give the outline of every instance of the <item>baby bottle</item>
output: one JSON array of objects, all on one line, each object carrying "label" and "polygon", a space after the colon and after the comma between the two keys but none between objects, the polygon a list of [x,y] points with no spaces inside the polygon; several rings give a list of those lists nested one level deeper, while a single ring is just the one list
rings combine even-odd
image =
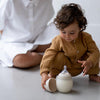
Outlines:
[{"label": "baby bottle", "polygon": [[73,86],[73,82],[72,78],[70,74],[66,69],[66,64],[64,67],[64,70],[59,74],[58,75],[56,78],[56,86],[58,91],[61,92],[66,93],[70,91],[71,91],[71,90]]}]

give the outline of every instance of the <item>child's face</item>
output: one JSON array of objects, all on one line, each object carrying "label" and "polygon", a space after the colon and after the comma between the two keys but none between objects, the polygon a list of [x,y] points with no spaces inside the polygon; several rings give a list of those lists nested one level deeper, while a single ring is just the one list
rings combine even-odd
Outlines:
[{"label": "child's face", "polygon": [[75,20],[75,22],[68,26],[62,30],[60,30],[60,36],[68,42],[71,42],[77,38],[78,38],[79,33],[81,29],[80,29],[78,24]]}]

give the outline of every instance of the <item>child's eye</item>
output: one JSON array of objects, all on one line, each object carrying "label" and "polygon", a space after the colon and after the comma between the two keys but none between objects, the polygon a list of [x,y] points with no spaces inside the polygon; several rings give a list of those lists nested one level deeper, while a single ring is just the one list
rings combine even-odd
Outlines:
[{"label": "child's eye", "polygon": [[66,34],[66,32],[63,32],[61,33]]},{"label": "child's eye", "polygon": [[70,34],[76,34],[74,32],[70,32]]}]

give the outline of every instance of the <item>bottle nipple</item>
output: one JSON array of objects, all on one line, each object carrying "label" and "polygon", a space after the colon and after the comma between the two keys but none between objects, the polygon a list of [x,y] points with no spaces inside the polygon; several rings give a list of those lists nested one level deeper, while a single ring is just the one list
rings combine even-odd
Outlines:
[{"label": "bottle nipple", "polygon": [[64,70],[60,73],[64,73],[62,74],[69,72],[67,71],[67,67],[68,66],[64,65]]}]

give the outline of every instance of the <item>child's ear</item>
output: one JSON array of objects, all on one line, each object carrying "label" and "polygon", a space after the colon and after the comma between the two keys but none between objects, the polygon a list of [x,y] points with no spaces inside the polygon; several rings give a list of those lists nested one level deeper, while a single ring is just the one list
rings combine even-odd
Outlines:
[{"label": "child's ear", "polygon": [[83,31],[83,28],[80,28],[80,32]]}]

